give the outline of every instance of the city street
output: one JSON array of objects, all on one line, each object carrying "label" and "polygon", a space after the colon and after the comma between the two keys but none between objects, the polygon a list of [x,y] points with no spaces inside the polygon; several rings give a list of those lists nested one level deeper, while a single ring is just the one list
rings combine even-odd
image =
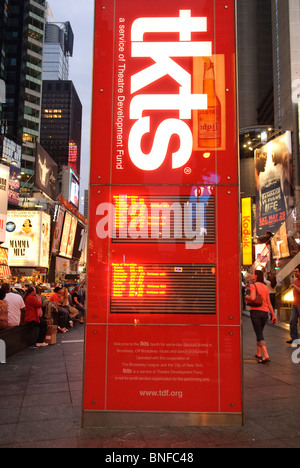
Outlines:
[{"label": "city street", "polygon": [[[102,448],[107,455],[106,463],[191,463],[188,450],[200,448],[300,448],[300,341],[296,341],[300,304],[300,58],[299,50],[300,2],[289,0],[228,0],[116,1],[87,0],[84,4],[70,0],[0,0],[0,448]],[[132,455],[137,449],[179,449],[184,459],[156,460]],[[199,424],[229,424],[225,427],[203,426]],[[247,311],[240,317],[241,301]],[[128,450],[128,458],[121,458],[122,450]]]},{"label": "city street", "polygon": [[300,412],[300,364],[292,364],[292,354],[295,350],[285,343],[289,336],[285,328],[266,326],[266,338],[272,363],[265,365],[258,365],[254,357],[255,351],[255,338],[249,317],[243,317],[244,367],[244,427],[223,428],[207,427],[167,428],[157,428],[139,427],[125,429],[113,428],[81,429],[82,378],[84,341],[84,327],[78,325],[67,334],[58,336],[58,344],[44,349],[28,349],[9,359],[6,365],[0,365],[0,448],[52,448],[56,447],[71,448],[112,448],[116,449],[145,448],[230,448],[293,448],[300,447],[300,428],[299,424]]}]

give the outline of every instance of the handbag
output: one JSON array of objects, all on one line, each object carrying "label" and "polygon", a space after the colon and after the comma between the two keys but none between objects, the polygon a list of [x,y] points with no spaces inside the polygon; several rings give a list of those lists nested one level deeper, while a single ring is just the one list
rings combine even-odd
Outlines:
[{"label": "handbag", "polygon": [[251,307],[258,307],[262,306],[263,302],[263,298],[262,297],[258,292],[256,284],[254,282],[254,284],[256,291],[256,297],[254,301],[249,300],[247,301],[247,305]]}]

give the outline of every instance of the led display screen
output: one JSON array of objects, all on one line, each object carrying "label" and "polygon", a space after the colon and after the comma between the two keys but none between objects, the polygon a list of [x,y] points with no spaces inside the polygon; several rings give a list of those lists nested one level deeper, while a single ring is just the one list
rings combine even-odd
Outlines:
[{"label": "led display screen", "polygon": [[216,314],[215,265],[169,264],[112,264],[112,272],[111,313],[158,314]]},{"label": "led display screen", "polygon": [[139,196],[135,195],[114,195],[113,198],[115,209],[115,235],[112,242],[141,243],[181,243],[188,242],[197,237],[201,238],[203,244],[215,244],[215,199],[206,188],[195,187],[190,196],[166,195]]}]

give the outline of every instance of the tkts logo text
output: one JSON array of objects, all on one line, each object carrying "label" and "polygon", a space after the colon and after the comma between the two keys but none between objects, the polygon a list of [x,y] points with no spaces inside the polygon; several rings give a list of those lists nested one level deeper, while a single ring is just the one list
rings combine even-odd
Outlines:
[{"label": "tkts logo text", "polygon": [[[130,91],[131,95],[135,94],[130,103],[130,119],[136,121],[130,131],[128,145],[130,158],[135,166],[144,171],[155,171],[160,167],[166,158],[169,144],[173,135],[177,135],[179,139],[179,149],[172,153],[172,168],[176,169],[185,165],[190,159],[193,148],[193,136],[191,128],[185,121],[192,121],[192,110],[202,110],[207,109],[207,95],[201,94],[192,94],[192,77],[190,73],[176,62],[176,58],[211,57],[212,53],[212,43],[192,41],[193,33],[207,33],[207,17],[192,17],[191,10],[179,10],[179,17],[139,18],[133,23],[131,31],[131,59],[146,58],[151,58],[155,63],[131,76]],[[178,111],[178,118],[164,118],[159,124],[153,136],[152,150],[148,153],[142,151],[142,138],[151,132],[151,114],[157,116],[159,110],[165,115],[165,111]],[[142,92],[150,85],[167,76],[178,84],[178,94],[147,94]],[[151,42],[143,40],[148,33],[179,33],[179,42]],[[150,115],[142,117],[145,110]]]}]

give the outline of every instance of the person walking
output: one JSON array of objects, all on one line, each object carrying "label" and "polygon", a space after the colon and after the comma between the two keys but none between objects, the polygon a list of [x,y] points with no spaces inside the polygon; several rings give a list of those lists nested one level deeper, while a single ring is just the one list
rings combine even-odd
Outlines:
[{"label": "person walking", "polygon": [[36,295],[36,290],[34,286],[30,286],[24,296],[25,308],[26,308],[25,319],[25,324],[32,324],[38,326],[39,330],[38,339],[37,337],[36,347],[45,347],[49,345],[44,341],[47,333],[47,322],[43,317],[42,306],[42,302]]},{"label": "person walking", "polygon": [[290,331],[291,340],[287,341],[288,344],[292,344],[296,340],[298,339],[298,320],[300,316],[300,265],[294,269],[294,281],[291,285],[289,289],[293,289],[294,299],[291,310]]},{"label": "person walking", "polygon": [[[252,277],[253,284],[250,287],[250,294],[246,296],[246,301],[250,307],[250,315],[253,327],[257,340],[257,352],[255,356],[258,360],[258,363],[263,364],[270,362],[270,358],[268,352],[263,332],[269,317],[269,311],[272,316],[272,323],[276,325],[277,321],[270,299],[270,296],[268,288],[264,282],[264,276],[262,271],[256,270]],[[259,294],[261,298],[260,304],[255,303]]]}]

